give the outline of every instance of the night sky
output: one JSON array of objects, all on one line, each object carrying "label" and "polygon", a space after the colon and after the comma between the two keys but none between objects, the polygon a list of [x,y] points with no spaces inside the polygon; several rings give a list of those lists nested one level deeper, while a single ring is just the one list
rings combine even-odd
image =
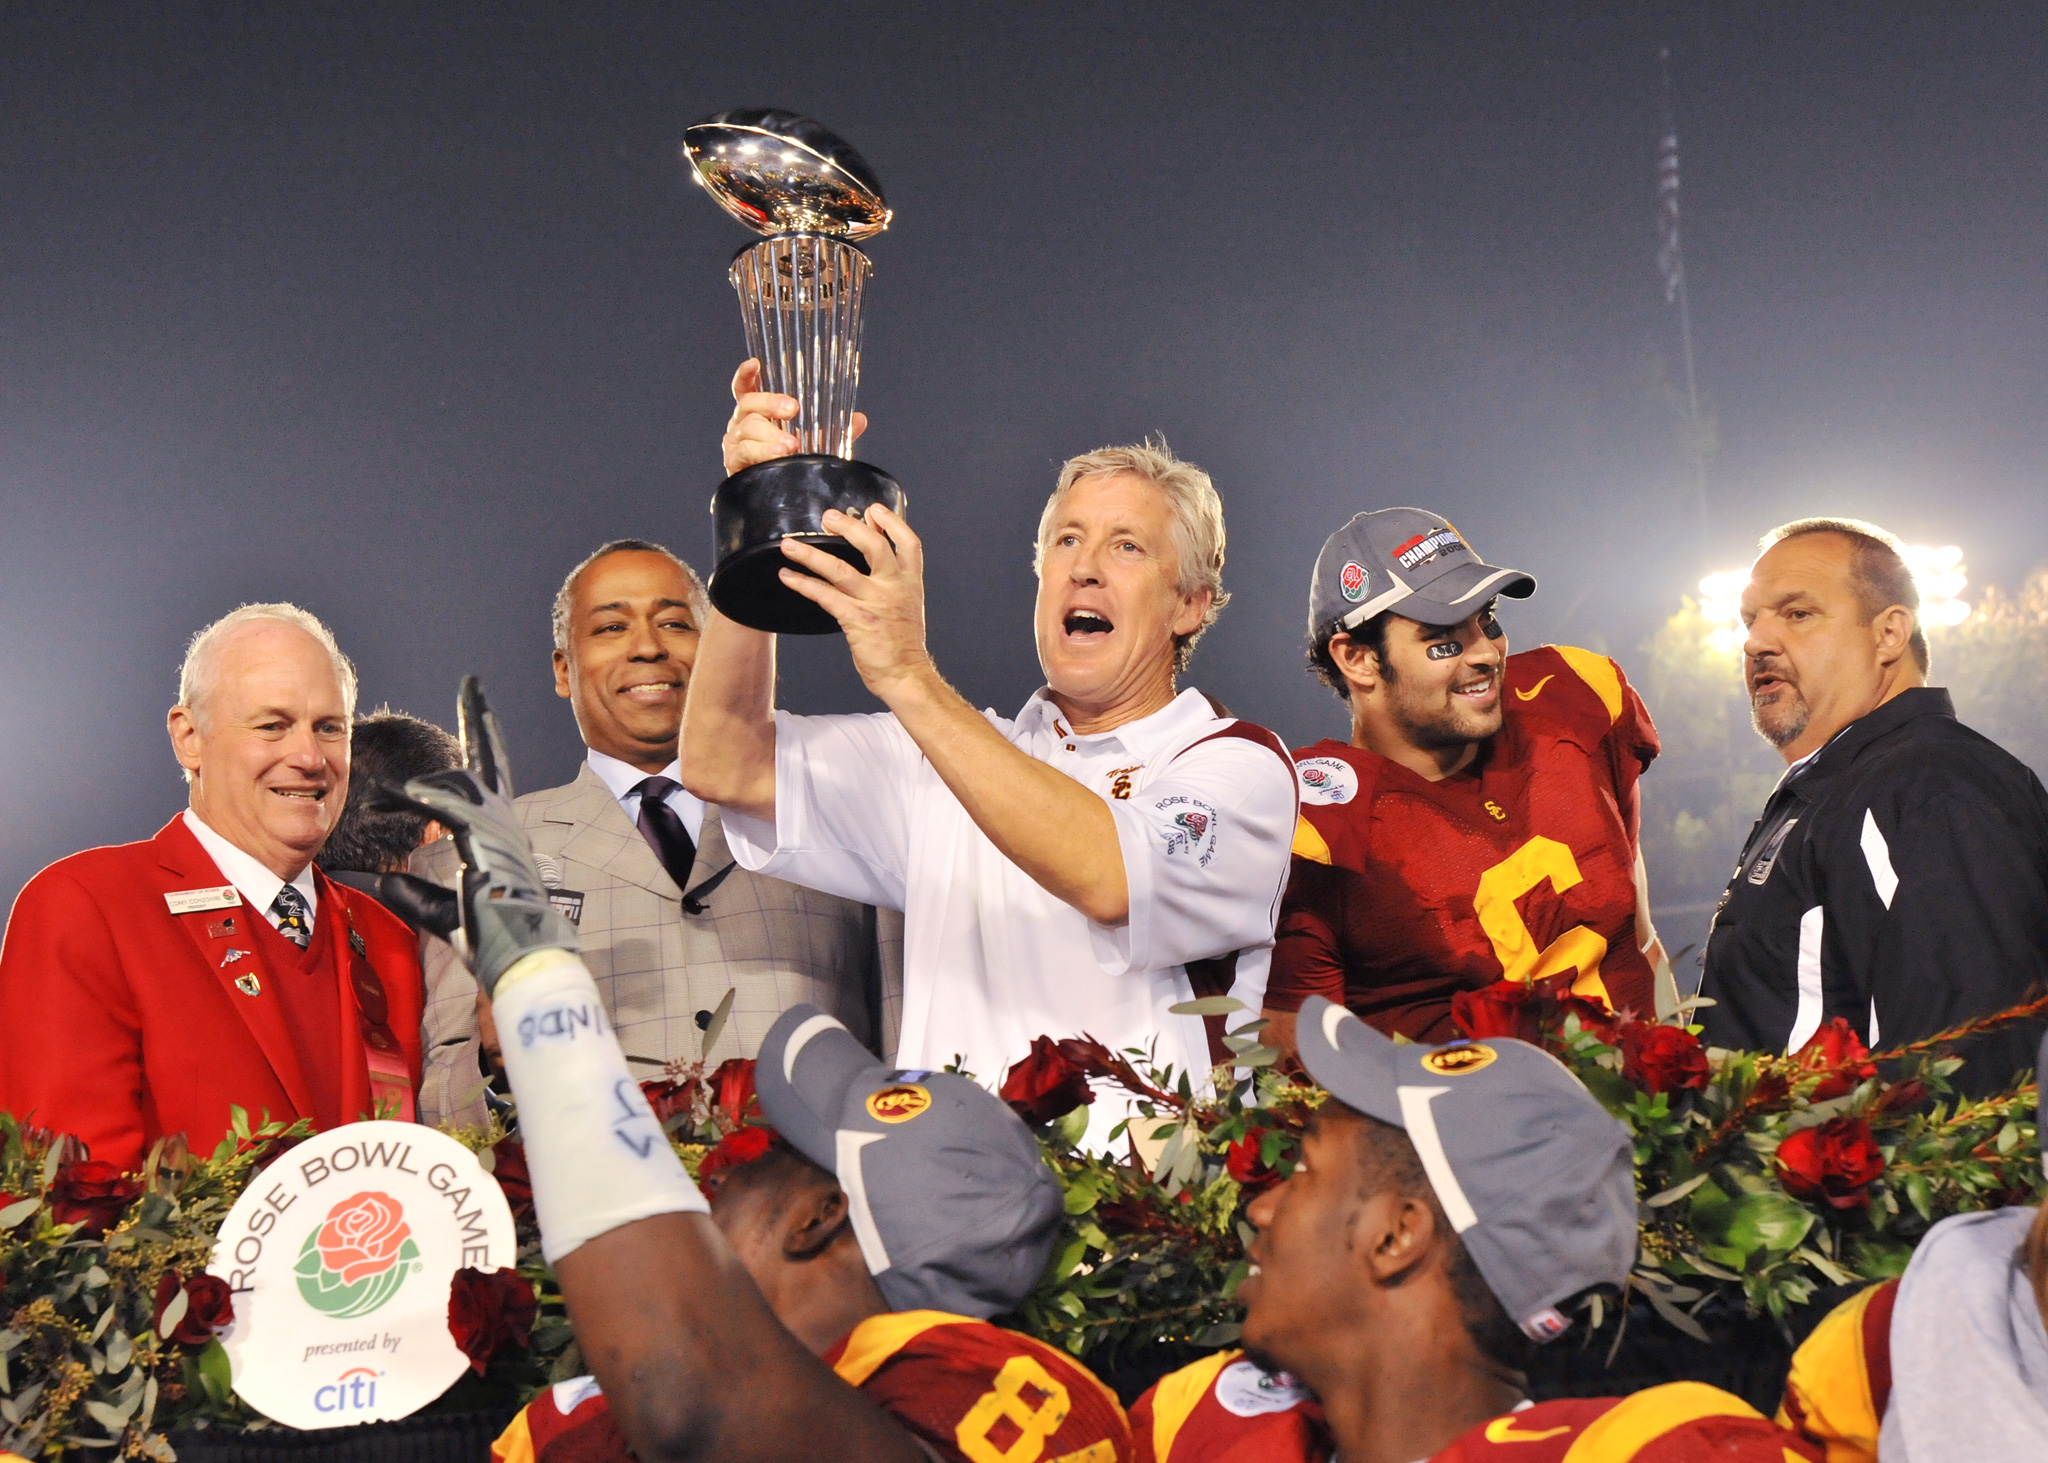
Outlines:
[{"label": "night sky", "polygon": [[[1230,517],[1229,608],[1189,679],[1297,744],[1344,731],[1341,707],[1299,670],[1308,572],[1323,536],[1356,510],[1412,502],[1452,516],[1490,559],[1536,573],[1542,592],[1508,619],[1517,646],[1558,638],[1630,658],[1703,571],[1741,564],[1760,530],[1810,511],[1849,512],[1967,552],[1975,581],[2012,585],[2047,553],[2048,8],[1956,6],[587,6],[527,10],[359,4],[312,7],[9,7],[0,22],[0,742],[5,768],[0,900],[49,860],[88,845],[149,837],[184,799],[162,727],[185,637],[243,600],[291,598],[327,618],[362,671],[363,697],[451,722],[458,677],[483,674],[528,789],[571,777],[580,747],[548,673],[547,603],[567,567],[609,536],[647,535],[705,564],[727,381],[743,342],[725,262],[750,237],[689,183],[677,152],[684,126],[720,108],[777,105],[811,114],[852,141],[881,175],[898,222],[877,241],[861,402],[876,422],[862,452],[904,483],[930,558],[932,643],[941,668],[975,701],[1011,712],[1038,683],[1029,625],[1029,538],[1058,463],[1076,451],[1157,431],[1215,475]],[[1683,444],[1677,332],[1653,260],[1659,45],[1674,51],[1687,255],[1701,385],[1718,434],[1704,535]],[[784,644],[782,704],[813,711],[871,708],[836,640]]]}]

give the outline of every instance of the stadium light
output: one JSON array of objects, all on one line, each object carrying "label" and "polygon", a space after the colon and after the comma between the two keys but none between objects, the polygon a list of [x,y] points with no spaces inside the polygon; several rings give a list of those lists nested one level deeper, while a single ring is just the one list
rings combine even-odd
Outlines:
[{"label": "stadium light", "polygon": [[[1961,624],[1971,615],[1973,606],[1961,597],[1968,585],[1967,566],[1960,546],[1905,545],[1902,552],[1921,596],[1920,621],[1927,627],[1945,628]],[[1740,618],[1740,596],[1750,577],[1747,568],[1709,574],[1698,582],[1700,616],[1709,625],[1708,644],[1717,654],[1738,655],[1747,635]]]}]

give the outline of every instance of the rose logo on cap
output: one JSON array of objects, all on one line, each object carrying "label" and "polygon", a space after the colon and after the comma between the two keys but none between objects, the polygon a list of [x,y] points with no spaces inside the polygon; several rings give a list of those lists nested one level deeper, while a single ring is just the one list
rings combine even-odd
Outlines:
[{"label": "rose logo on cap", "polygon": [[1499,1055],[1494,1048],[1480,1043],[1472,1043],[1451,1046],[1425,1054],[1420,1061],[1424,1069],[1438,1075],[1449,1076],[1463,1075],[1480,1070],[1496,1061]]},{"label": "rose logo on cap", "polygon": [[931,1105],[932,1100],[928,1089],[918,1083],[892,1085],[877,1090],[866,1099],[865,1106],[870,1115],[879,1121],[893,1124],[906,1122],[925,1112]]},{"label": "rose logo on cap", "polygon": [[1340,588],[1345,600],[1355,603],[1364,600],[1368,579],[1367,571],[1356,560],[1344,563],[1340,577]]}]

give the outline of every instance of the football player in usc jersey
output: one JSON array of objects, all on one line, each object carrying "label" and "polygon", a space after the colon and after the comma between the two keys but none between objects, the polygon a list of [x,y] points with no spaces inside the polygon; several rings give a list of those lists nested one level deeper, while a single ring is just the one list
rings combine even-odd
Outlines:
[{"label": "football player in usc jersey", "polygon": [[755,1068],[759,1101],[788,1146],[735,1186],[732,1205],[715,1219],[628,1067],[571,925],[552,904],[512,805],[495,724],[472,677],[460,708],[466,766],[408,781],[402,799],[452,832],[462,861],[463,950],[494,1013],[525,1145],[543,1254],[556,1274],[593,1381],[553,1391],[498,1441],[501,1459],[635,1459],[639,1463],[767,1463],[824,1456],[888,1463],[1041,1458],[1048,1463],[1117,1463],[1130,1457],[1127,1424],[1114,1395],[1059,1351],[985,1323],[1023,1298],[1048,1262],[1064,1204],[1033,1135],[1000,1099],[956,1073],[888,1071],[834,1018],[798,1005],[771,1027]]},{"label": "football player in usc jersey", "polygon": [[[1330,1095],[1309,1125],[1295,1172],[1251,1203],[1250,1274],[1241,1287],[1244,1344],[1270,1367],[1212,1360],[1167,1377],[1133,1409],[1141,1458],[1167,1463],[1657,1463],[1821,1463],[1822,1447],[1778,1427],[1736,1396],[1696,1382],[1671,1383],[1625,1397],[1527,1401],[1525,1369],[1536,1345],[1561,1335],[1578,1296],[1626,1282],[1637,1254],[1637,1224],[1631,1136],[1558,1061],[1519,1040],[1398,1045],[1341,1007],[1312,996],[1299,1013],[1299,1058]],[[1271,1367],[1284,1367],[1291,1377],[1260,1389]]]},{"label": "football player in usc jersey", "polygon": [[1265,1006],[1276,1038],[1290,1050],[1295,1013],[1312,993],[1346,1006],[1378,1029],[1424,1041],[1451,1038],[1451,997],[1495,982],[1571,974],[1573,992],[1648,1016],[1676,1005],[1668,966],[1651,925],[1638,838],[1637,778],[1659,751],[1655,730],[1640,699],[1612,660],[1577,648],[1548,646],[1513,655],[1495,611],[1498,596],[1525,598],[1537,587],[1529,575],[1487,564],[1443,517],[1405,506],[1357,515],[1324,543],[1311,581],[1310,665],[1350,705],[1350,741],[1325,740],[1295,753],[1302,806]]},{"label": "football player in usc jersey", "polygon": [[[780,1135],[763,1155],[719,1172],[712,1193],[712,1217],[783,1327],[839,1377],[890,1416],[928,1455],[952,1463],[995,1463],[1028,1455],[1052,1463],[1119,1463],[1132,1457],[1125,1418],[1114,1394],[1064,1351],[986,1322],[1020,1303],[1048,1260],[1061,1203],[1058,1187],[1024,1124],[996,1097],[959,1075],[887,1071],[836,1019],[798,1005],[772,1027],[757,1064],[760,1104]],[[559,1384],[526,1408],[493,1447],[493,1463],[634,1463],[634,1455],[594,1377]],[[633,1385],[667,1386],[652,1370]],[[823,1446],[805,1456],[836,1456]]]}]

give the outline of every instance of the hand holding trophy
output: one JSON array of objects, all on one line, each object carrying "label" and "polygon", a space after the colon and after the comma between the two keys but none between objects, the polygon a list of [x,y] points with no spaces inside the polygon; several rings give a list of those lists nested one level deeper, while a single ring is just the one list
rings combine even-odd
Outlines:
[{"label": "hand holding trophy", "polygon": [[809,119],[778,109],[721,112],[687,129],[683,150],[696,178],[728,213],[767,237],[736,254],[728,275],[740,299],[750,353],[761,362],[761,388],[794,397],[800,409],[787,428],[798,440],[798,454],[756,464],[728,477],[713,495],[714,569],[708,592],[722,614],[752,628],[780,633],[833,634],[840,628],[831,615],[785,586],[777,575],[791,564],[780,543],[791,535],[866,572],[866,558],[844,538],[824,530],[821,518],[831,508],[857,518],[876,503],[901,513],[904,493],[887,472],[851,457],[865,289],[872,265],[855,243],[883,232],[892,218],[871,168],[846,142]]}]

